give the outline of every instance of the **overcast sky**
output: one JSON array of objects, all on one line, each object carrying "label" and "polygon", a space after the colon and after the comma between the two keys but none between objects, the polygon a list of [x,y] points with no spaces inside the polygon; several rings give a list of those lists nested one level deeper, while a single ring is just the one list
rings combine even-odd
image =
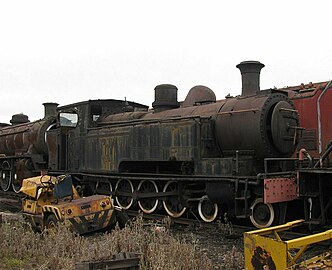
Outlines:
[{"label": "overcast sky", "polygon": [[199,84],[209,86],[220,100],[229,93],[233,95],[240,94],[241,88],[240,72],[235,66],[243,60],[258,60],[266,65],[261,74],[261,89],[297,85],[301,83],[324,81],[332,79],[331,18],[332,1],[280,1],[259,1],[255,0],[233,1],[180,1],[139,0],[131,1],[120,0],[96,1],[31,1],[0,0],[0,89],[1,93],[0,122],[9,122],[11,115],[18,113],[27,114],[31,120],[43,118],[43,102],[56,102],[62,105],[90,99],[126,99],[151,106],[154,99],[154,86],[164,83],[175,84],[178,88],[179,100],[183,100],[191,87]]}]

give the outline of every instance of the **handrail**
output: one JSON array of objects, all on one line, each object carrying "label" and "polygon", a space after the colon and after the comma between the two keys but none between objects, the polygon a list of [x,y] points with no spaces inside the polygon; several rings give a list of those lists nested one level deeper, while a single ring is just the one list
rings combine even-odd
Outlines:
[{"label": "handrail", "polygon": [[321,113],[320,102],[323,97],[325,94],[328,88],[330,87],[332,80],[330,80],[327,84],[322,92],[318,98],[317,103],[317,108],[318,126],[319,143],[319,147],[320,163],[320,167],[322,167],[322,161],[323,163],[322,156],[322,138],[321,121]]}]

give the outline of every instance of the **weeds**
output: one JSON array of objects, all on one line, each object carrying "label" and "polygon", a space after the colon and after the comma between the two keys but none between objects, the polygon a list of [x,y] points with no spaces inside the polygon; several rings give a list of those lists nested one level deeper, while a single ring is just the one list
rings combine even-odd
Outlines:
[{"label": "weeds", "polygon": [[238,269],[243,269],[244,267],[244,259],[243,252],[238,250],[235,246],[233,246],[231,251],[226,252],[226,253],[224,256],[224,261],[225,269],[235,270]]},{"label": "weeds", "polygon": [[37,269],[42,270],[75,269],[75,262],[105,259],[109,258],[114,254],[121,252],[133,252],[141,254],[141,269],[208,269],[212,269],[211,261],[203,254],[199,250],[195,242],[188,244],[171,236],[167,227],[151,226],[148,227],[144,226],[142,218],[138,217],[132,224],[121,230],[117,227],[111,232],[102,234],[84,237],[75,235],[64,226],[60,226],[52,231],[47,231],[40,234],[34,232],[22,223],[15,224],[15,226],[8,224],[2,224],[0,231],[0,269]]},{"label": "weeds", "polygon": [[232,225],[231,221],[228,220],[227,213],[225,213],[224,216],[223,224],[220,220],[216,221],[218,222],[218,227],[221,233],[223,233],[225,235],[233,235],[234,233],[233,225]]}]

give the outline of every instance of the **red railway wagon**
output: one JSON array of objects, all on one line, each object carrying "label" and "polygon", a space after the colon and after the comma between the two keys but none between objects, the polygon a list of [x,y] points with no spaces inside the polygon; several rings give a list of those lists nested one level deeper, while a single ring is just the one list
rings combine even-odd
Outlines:
[{"label": "red railway wagon", "polygon": [[319,158],[320,153],[324,152],[327,146],[332,139],[332,123],[331,119],[332,113],[332,82],[330,81],[316,83],[302,84],[298,86],[286,87],[279,90],[288,92],[289,97],[291,98],[298,112],[301,127],[304,127],[298,148],[298,149],[305,148],[312,157]]},{"label": "red railway wagon", "polygon": [[[312,161],[308,165],[300,166],[297,170],[296,187],[293,191],[293,195],[297,194],[304,204],[304,217],[310,226],[312,223],[317,225],[332,224],[332,183],[331,179],[332,173],[331,157],[332,149],[332,125],[331,121],[332,111],[332,81],[304,84],[297,86],[284,88],[279,90],[286,91],[293,102],[299,115],[300,126],[303,128],[302,135],[299,139],[298,149],[297,153],[310,153],[303,160],[307,158]],[[284,193],[285,189],[281,187],[276,194]],[[269,190],[264,190],[267,194],[271,195]],[[298,151],[303,148],[307,151]],[[266,202],[271,202],[267,199]],[[301,160],[301,154],[299,154]]]}]

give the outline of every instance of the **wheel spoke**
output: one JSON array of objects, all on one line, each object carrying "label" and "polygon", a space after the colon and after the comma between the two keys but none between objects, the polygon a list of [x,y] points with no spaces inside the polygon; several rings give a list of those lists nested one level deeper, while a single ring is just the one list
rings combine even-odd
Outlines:
[{"label": "wheel spoke", "polygon": [[121,179],[117,181],[115,189],[116,193],[116,198],[115,198],[118,205],[122,207],[122,208],[126,210],[130,208],[131,207],[133,203],[133,199],[132,195],[134,191],[133,185],[131,181],[127,179]]},{"label": "wheel spoke", "polygon": [[[143,212],[148,214],[153,213],[156,209],[158,205],[159,200],[155,198],[140,198],[138,202],[138,204],[140,208]],[[157,194],[158,192],[158,188],[155,182],[150,180],[144,180],[142,181],[141,181],[138,187],[138,192],[139,190],[142,194],[147,193],[152,193]]]},{"label": "wheel spoke", "polygon": [[12,177],[12,187],[15,193],[19,193],[20,189],[22,185],[22,179],[18,178],[18,176],[15,172],[13,179]]},{"label": "wheel spoke", "polygon": [[11,186],[12,178],[12,174],[11,170],[10,165],[7,161],[5,161],[2,163],[2,167],[0,181],[0,185],[3,191],[8,191]]},{"label": "wheel spoke", "polygon": [[[163,204],[165,210],[171,217],[176,218],[180,217],[185,213],[186,209],[181,203],[178,195],[174,195],[176,196],[168,196],[164,199]],[[176,182],[172,181],[168,182],[167,182],[162,192],[178,191],[178,185]]]},{"label": "wheel spoke", "polygon": [[216,203],[212,203],[209,198],[205,194],[200,200],[198,204],[198,211],[199,215],[203,221],[207,222],[211,222],[214,221],[218,214],[218,206]]}]

